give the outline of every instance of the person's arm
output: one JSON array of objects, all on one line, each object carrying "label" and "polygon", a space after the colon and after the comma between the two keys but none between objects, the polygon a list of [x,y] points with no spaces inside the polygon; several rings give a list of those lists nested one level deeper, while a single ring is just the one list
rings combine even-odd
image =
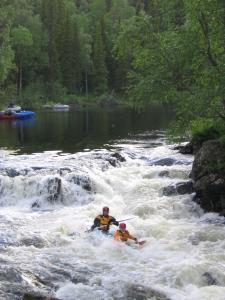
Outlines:
[{"label": "person's arm", "polygon": [[133,236],[129,233],[129,234],[128,238],[135,241],[135,243],[139,243],[138,242],[137,238]]},{"label": "person's arm", "polygon": [[120,235],[118,230],[116,230],[114,234],[114,239],[118,241],[120,240]]},{"label": "person's arm", "polygon": [[117,221],[116,220],[113,216],[110,222],[111,225],[111,223],[117,226],[119,226],[119,222]]},{"label": "person's arm", "polygon": [[91,227],[90,231],[93,231],[95,228],[100,226],[100,221],[97,217],[94,219],[94,223]]}]

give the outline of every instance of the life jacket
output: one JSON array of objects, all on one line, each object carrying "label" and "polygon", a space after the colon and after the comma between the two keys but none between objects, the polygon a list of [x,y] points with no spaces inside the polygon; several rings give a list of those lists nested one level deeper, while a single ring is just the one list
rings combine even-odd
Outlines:
[{"label": "life jacket", "polygon": [[109,216],[99,215],[95,218],[99,220],[100,224],[100,226],[106,226],[110,224],[110,223],[113,219],[113,217],[108,215]]},{"label": "life jacket", "polygon": [[127,241],[129,239],[134,239],[134,237],[130,235],[130,234],[126,229],[125,231],[117,230],[114,234],[114,239],[116,240],[120,240]]}]

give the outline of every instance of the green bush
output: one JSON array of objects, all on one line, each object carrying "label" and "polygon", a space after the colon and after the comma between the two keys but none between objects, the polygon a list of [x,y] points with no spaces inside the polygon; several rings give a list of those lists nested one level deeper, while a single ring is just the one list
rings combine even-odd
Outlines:
[{"label": "green bush", "polygon": [[191,123],[192,141],[196,144],[202,144],[204,141],[212,139],[216,139],[219,138],[220,134],[220,131],[214,119],[208,118],[199,118]]}]

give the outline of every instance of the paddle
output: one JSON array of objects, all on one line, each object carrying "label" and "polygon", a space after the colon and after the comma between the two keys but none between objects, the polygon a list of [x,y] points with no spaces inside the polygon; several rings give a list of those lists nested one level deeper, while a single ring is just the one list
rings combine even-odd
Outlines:
[{"label": "paddle", "polygon": [[117,221],[119,223],[127,221],[135,218],[136,217],[132,217],[132,218],[125,219]]}]

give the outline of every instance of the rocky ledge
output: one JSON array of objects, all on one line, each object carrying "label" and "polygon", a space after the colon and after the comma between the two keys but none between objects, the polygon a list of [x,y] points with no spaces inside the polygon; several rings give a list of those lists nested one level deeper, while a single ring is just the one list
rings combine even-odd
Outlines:
[{"label": "rocky ledge", "polygon": [[[196,194],[194,200],[206,211],[217,212],[225,216],[225,145],[221,144],[218,140],[209,140],[202,143],[201,147],[195,151],[195,157],[192,169],[190,176],[194,183],[193,187]],[[180,150],[182,154],[186,151],[184,149]],[[185,146],[185,149],[190,149],[190,147]]]}]

